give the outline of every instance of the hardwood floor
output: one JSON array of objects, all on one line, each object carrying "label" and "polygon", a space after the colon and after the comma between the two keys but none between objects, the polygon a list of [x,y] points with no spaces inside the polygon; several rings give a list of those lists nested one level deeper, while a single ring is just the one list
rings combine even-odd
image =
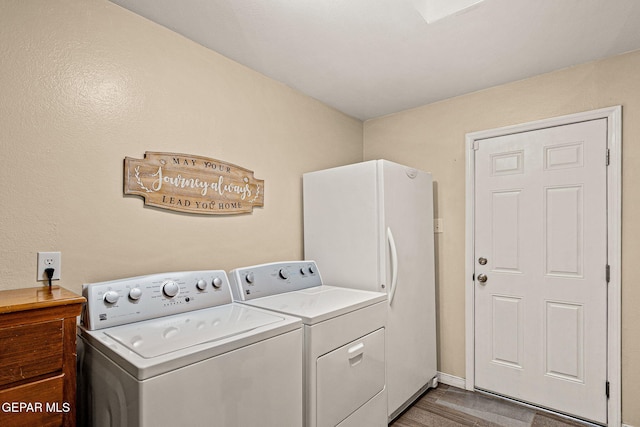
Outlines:
[{"label": "hardwood floor", "polygon": [[471,392],[442,384],[435,389],[431,389],[389,426],[396,427],[455,427],[459,426],[488,427],[582,427],[593,425],[560,417],[477,392]]}]

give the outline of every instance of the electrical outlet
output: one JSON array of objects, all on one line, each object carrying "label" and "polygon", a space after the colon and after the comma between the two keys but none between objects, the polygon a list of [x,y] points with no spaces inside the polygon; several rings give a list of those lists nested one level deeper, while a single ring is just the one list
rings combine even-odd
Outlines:
[{"label": "electrical outlet", "polygon": [[48,281],[48,277],[45,273],[45,269],[50,268],[55,269],[51,280],[60,280],[61,274],[61,252],[37,252],[37,281]]}]

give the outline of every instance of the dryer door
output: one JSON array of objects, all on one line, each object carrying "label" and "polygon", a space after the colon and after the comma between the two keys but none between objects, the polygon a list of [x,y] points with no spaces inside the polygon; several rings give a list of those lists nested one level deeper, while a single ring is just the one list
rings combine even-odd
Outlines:
[{"label": "dryer door", "polygon": [[383,390],[385,385],[385,368],[384,327],[361,338],[343,346],[317,359],[317,413],[317,427],[335,426]]}]

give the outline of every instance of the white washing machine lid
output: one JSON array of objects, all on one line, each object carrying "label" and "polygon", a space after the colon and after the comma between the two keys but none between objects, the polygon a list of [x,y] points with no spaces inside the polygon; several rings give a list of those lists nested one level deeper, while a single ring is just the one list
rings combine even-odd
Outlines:
[{"label": "white washing machine lid", "polygon": [[159,318],[152,321],[140,322],[114,327],[103,332],[133,352],[144,358],[151,358],[169,354],[173,352],[207,342],[214,342],[253,330],[258,327],[272,324],[283,320],[282,316],[277,316],[270,313],[247,309],[237,305],[225,305],[212,312],[202,312],[202,310],[184,314]]},{"label": "white washing machine lid", "polygon": [[307,325],[312,325],[386,300],[386,294],[361,290],[322,285],[301,290],[278,294],[246,301],[245,304],[301,318],[303,323]]},{"label": "white washing machine lid", "polygon": [[232,303],[225,305],[93,331],[80,328],[80,336],[104,353],[137,379],[142,380],[200,361],[284,333],[301,328],[301,319],[257,309],[240,304]]}]

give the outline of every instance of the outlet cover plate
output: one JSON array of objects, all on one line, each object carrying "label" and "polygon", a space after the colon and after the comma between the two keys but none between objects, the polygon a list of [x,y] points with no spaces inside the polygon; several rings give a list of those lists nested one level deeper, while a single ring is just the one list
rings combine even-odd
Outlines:
[{"label": "outlet cover plate", "polygon": [[37,281],[49,281],[45,273],[45,268],[54,268],[54,272],[52,280],[60,280],[61,276],[61,252],[37,252]]}]

